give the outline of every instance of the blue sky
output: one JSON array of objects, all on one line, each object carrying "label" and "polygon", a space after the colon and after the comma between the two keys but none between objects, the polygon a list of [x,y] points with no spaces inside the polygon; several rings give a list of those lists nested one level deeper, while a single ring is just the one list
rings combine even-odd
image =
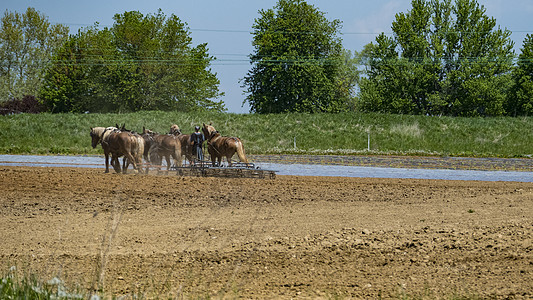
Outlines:
[{"label": "blue sky", "polygon": [[[212,69],[221,81],[220,88],[226,95],[222,99],[231,113],[246,113],[250,110],[246,104],[242,106],[244,95],[239,82],[246,74],[250,67],[247,57],[253,50],[251,43],[252,36],[249,32],[260,9],[268,9],[274,7],[278,0],[197,0],[193,1],[165,0],[140,1],[134,0],[106,1],[98,0],[86,1],[64,0],[3,0],[0,6],[2,13],[6,10],[24,12],[30,5],[48,17],[50,22],[66,24],[75,33],[78,28],[92,25],[97,21],[101,27],[112,26],[114,14],[134,10],[145,14],[156,13],[160,7],[166,15],[175,14],[190,27],[194,44],[208,43],[209,54],[219,59],[212,64]],[[307,0],[324,13],[329,20],[338,19],[343,23],[342,34],[343,44],[346,49],[353,51],[360,51],[364,45],[372,41],[379,32],[388,33],[396,13],[411,10],[411,0]],[[496,18],[498,25],[513,31],[512,38],[515,43],[516,52],[519,53],[526,34],[533,34],[533,0],[477,0],[480,4],[485,6],[487,15]]]}]

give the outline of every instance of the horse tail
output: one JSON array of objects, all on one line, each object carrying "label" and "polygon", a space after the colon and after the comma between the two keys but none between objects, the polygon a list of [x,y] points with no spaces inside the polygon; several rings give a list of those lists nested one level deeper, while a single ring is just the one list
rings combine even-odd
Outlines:
[{"label": "horse tail", "polygon": [[236,138],[237,144],[236,142],[237,150],[237,154],[239,158],[240,161],[245,163],[248,164],[248,161],[246,157],[244,147],[242,142],[240,139]]},{"label": "horse tail", "polygon": [[140,171],[141,170],[143,161],[142,160],[144,153],[144,139],[140,136],[136,136],[137,143],[136,144],[136,148],[135,157],[139,165],[138,167]]},{"label": "horse tail", "polygon": [[159,154],[159,147],[158,143],[153,143],[149,149],[148,153],[148,157],[151,164],[154,164],[161,165],[161,158]]}]

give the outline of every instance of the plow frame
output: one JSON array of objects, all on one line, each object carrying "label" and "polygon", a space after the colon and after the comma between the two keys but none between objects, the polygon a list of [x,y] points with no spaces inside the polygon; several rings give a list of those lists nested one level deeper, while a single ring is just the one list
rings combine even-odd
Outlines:
[{"label": "plow frame", "polygon": [[253,163],[244,163],[238,162],[232,163],[232,167],[226,166],[212,166],[211,161],[201,161],[194,164],[190,164],[180,167],[173,166],[171,169],[176,171],[178,176],[208,177],[242,178],[275,179],[276,171],[262,169]]}]

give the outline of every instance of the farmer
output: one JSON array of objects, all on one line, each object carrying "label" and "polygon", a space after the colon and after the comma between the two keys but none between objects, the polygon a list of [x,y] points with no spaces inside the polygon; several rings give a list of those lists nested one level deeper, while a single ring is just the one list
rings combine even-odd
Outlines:
[{"label": "farmer", "polygon": [[202,145],[205,140],[203,135],[200,131],[200,127],[199,126],[195,126],[195,132],[191,134],[190,141],[193,146],[193,156],[195,156],[197,160],[202,161],[203,161],[203,158]]}]

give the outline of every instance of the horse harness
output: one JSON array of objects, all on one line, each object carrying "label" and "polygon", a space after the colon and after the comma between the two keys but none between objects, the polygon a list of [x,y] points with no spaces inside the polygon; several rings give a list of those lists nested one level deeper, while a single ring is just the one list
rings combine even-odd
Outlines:
[{"label": "horse harness", "polygon": [[[217,153],[221,155],[222,154],[218,149],[218,147],[213,143],[215,142],[219,139],[223,137],[220,135],[212,140],[210,139],[215,136],[214,135],[218,133],[218,131],[214,131],[211,135],[211,137],[207,142],[207,144],[213,148]],[[236,142],[240,142],[238,138],[236,137],[225,137],[228,139],[232,139],[236,141]],[[227,140],[223,143],[227,144]]]},{"label": "horse harness", "polygon": [[113,131],[108,134],[114,133],[116,133],[127,132],[130,136],[134,136],[139,135],[135,132],[129,131],[130,130],[122,131],[120,129],[111,127],[107,127],[102,133],[101,138],[101,143],[104,144],[104,142],[106,146],[110,146],[106,139],[104,139],[105,133],[109,131]]}]

